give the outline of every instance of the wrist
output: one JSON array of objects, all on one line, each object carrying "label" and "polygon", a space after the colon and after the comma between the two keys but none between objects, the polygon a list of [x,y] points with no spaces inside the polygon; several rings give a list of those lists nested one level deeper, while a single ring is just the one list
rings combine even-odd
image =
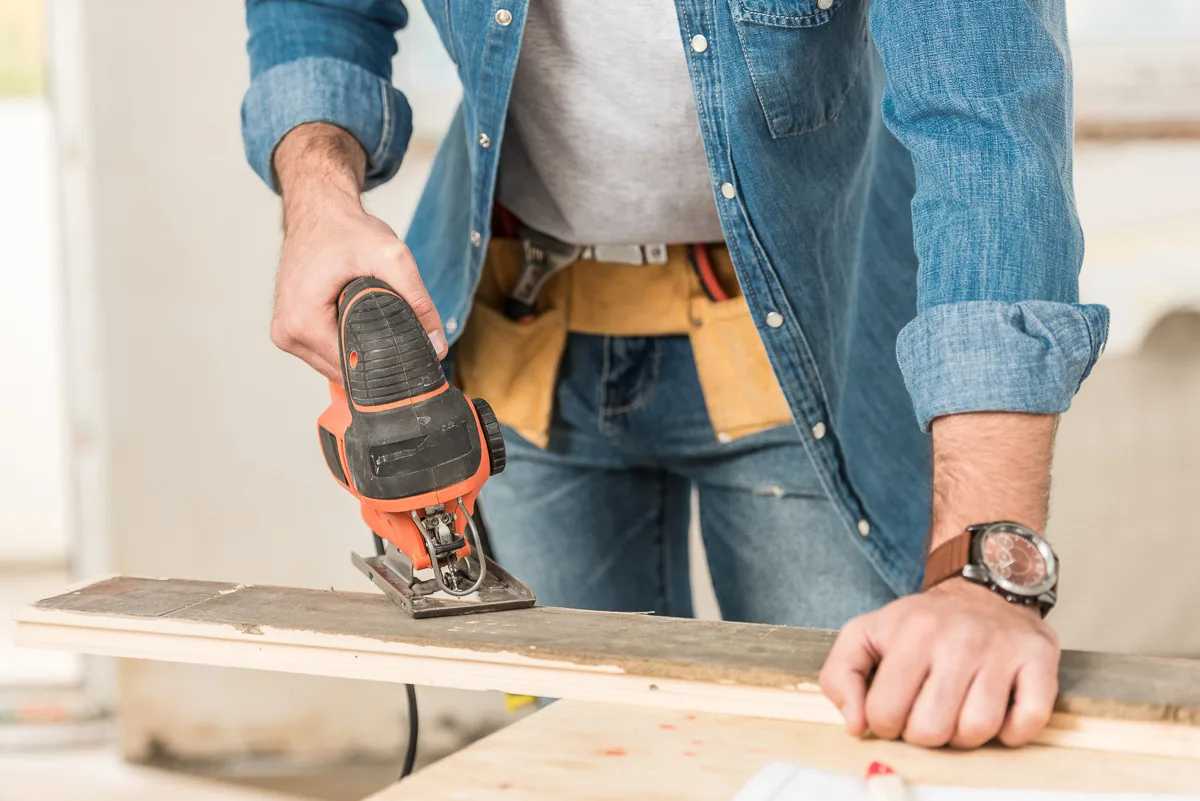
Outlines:
[{"label": "wrist", "polygon": [[1029,615],[1031,619],[1042,620],[1044,616],[1038,606],[1029,604],[1013,603],[1006,600],[999,594],[985,585],[971,581],[961,576],[948,579],[924,590],[925,594],[946,596],[959,599],[971,599],[986,604],[998,604],[1012,609],[1016,614]]},{"label": "wrist", "polygon": [[970,413],[939,418],[933,422],[934,452],[934,495],[930,543],[932,549],[962,534],[968,526],[1005,520],[1019,523],[1039,533],[1044,532],[1047,520],[1051,462],[1056,416],[1012,413]]},{"label": "wrist", "polygon": [[279,144],[272,159],[284,205],[284,232],[313,219],[324,219],[364,214],[360,198],[366,167],[366,155],[358,141],[346,131],[328,123],[307,123],[291,130]]}]

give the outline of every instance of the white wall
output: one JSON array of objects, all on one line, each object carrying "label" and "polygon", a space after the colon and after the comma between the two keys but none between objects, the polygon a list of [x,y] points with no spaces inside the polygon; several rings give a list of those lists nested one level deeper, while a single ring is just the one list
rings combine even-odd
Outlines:
[{"label": "white wall", "polygon": [[[106,541],[87,543],[90,570],[371,591],[365,579],[350,566],[349,551],[372,547],[353,500],[330,479],[315,437],[315,420],[328,401],[325,382],[302,363],[275,350],[267,336],[280,235],[278,202],[245,164],[239,130],[239,103],[249,80],[241,2],[114,0],[98,3],[58,0],[54,20],[65,29],[80,23],[77,47],[54,58],[65,82],[63,120],[75,132],[60,155],[69,163],[69,257],[75,305],[95,312],[95,329],[71,332],[74,357],[96,369],[96,383],[74,387],[74,421],[82,462],[80,502],[85,528]],[[119,670],[120,714],[127,753],[197,757],[246,752],[332,758],[394,751],[401,744],[403,692],[398,686],[128,661]],[[403,51],[426,66],[419,76],[405,60],[421,131],[439,133],[453,107],[454,89],[447,89],[446,62],[430,61],[429,24],[418,16],[416,37]],[[429,146],[417,146],[398,179],[369,199],[374,211],[401,231],[406,225],[428,166]],[[472,728],[498,716],[498,698],[427,696],[426,730]],[[80,292],[90,280],[95,293]]]},{"label": "white wall", "polygon": [[7,563],[62,564],[67,557],[65,472],[64,467],[66,419],[61,375],[62,349],[56,262],[56,211],[50,107],[42,98],[0,99],[0,269],[5,289],[0,295],[0,430],[0,556],[0,569]]}]

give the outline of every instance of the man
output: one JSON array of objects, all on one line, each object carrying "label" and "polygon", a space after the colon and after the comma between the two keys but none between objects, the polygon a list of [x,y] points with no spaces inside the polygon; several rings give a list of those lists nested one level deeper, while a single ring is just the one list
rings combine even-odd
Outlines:
[{"label": "man", "polygon": [[[396,0],[249,0],[251,84],[242,112],[250,164],[283,197],[285,230],[271,338],[333,380],[340,380],[333,305],[342,285],[362,274],[384,279],[409,300],[441,355],[456,341],[454,380],[491,401],[506,429],[511,467],[484,488],[485,512],[499,560],[534,588],[542,603],[689,614],[685,538],[693,485],[718,599],[727,618],[843,629],[820,679],[851,730],[928,746],[1027,742],[1045,725],[1057,690],[1058,644],[1041,615],[1052,605],[1057,562],[1034,533],[1045,529],[1054,424],[1091,368],[1107,335],[1107,310],[1077,303],[1082,244],[1071,187],[1071,83],[1062,0],[1003,3],[966,0],[665,0],[581,4],[564,0],[451,0],[426,4],[463,83],[464,101],[443,143],[405,243],[360,207],[359,194],[396,174],[411,130],[410,107],[390,79],[390,60],[407,13]],[[532,296],[516,290],[520,273],[565,263]]]}]

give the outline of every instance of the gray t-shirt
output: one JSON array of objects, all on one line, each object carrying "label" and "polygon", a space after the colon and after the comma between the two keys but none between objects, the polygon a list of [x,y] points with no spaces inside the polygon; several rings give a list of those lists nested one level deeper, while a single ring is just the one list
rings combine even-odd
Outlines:
[{"label": "gray t-shirt", "polygon": [[579,0],[532,0],[516,71],[498,177],[498,199],[529,226],[576,245],[709,242],[723,239],[673,1],[669,0],[624,0],[620,2],[583,2]]}]

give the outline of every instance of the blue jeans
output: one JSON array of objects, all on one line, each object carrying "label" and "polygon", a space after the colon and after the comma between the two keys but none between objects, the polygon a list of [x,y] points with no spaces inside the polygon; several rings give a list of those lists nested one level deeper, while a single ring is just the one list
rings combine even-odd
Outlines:
[{"label": "blue jeans", "polygon": [[548,449],[541,450],[507,428],[508,468],[485,485],[483,511],[497,560],[532,587],[541,605],[617,611],[649,611],[672,616],[692,615],[687,548],[693,486],[698,488],[700,523],[717,599],[724,619],[836,629],[852,617],[882,606],[896,596],[837,517],[793,426],[772,429],[724,444],[719,443],[707,414],[687,337],[631,338],[571,334],[560,370]]}]

